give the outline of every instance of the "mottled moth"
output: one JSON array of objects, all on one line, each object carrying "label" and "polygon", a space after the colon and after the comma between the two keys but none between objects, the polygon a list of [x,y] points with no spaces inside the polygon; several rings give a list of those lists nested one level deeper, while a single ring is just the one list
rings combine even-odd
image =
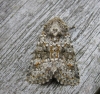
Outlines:
[{"label": "mottled moth", "polygon": [[54,18],[50,20],[45,24],[42,32],[39,38],[36,48],[33,53],[33,57],[31,61],[31,63],[28,69],[27,74],[27,81],[34,84],[46,84],[44,83],[49,82],[50,79],[55,78],[57,81],[58,82],[63,85],[77,85],[79,82],[79,73],[78,68],[76,62],[76,58],[75,53],[73,47],[72,43],[71,45],[71,40],[70,35],[68,31],[69,29],[67,25],[58,17],[54,17]]}]

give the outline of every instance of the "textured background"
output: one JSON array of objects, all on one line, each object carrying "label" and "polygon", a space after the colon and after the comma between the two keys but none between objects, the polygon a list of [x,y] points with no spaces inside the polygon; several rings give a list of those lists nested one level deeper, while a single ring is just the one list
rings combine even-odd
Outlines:
[{"label": "textured background", "polygon": [[[94,94],[100,86],[100,0],[0,0],[0,94]],[[80,75],[80,84],[76,86],[61,86],[54,83],[52,83],[48,85],[29,84],[29,83],[25,81],[25,72],[29,65],[30,61],[32,57],[31,52],[33,52],[37,42],[37,38],[38,38],[42,30],[43,26],[47,21],[56,16],[58,16],[66,22],[69,27],[75,25],[76,28],[70,31],[69,31],[71,35],[71,39],[73,42],[74,49],[76,54],[76,57],[78,64]]]}]

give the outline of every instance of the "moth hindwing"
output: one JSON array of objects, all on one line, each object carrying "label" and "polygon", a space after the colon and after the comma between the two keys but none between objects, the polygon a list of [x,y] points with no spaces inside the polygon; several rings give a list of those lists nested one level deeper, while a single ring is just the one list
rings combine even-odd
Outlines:
[{"label": "moth hindwing", "polygon": [[75,85],[79,83],[79,75],[78,68],[76,62],[75,55],[74,51],[73,46],[71,43],[70,36],[69,34],[67,25],[59,18],[57,16],[46,23],[40,36],[38,41],[37,46],[34,52],[33,53],[34,55],[28,70],[27,75],[27,79],[30,83],[34,83],[34,84],[38,83],[39,84],[43,84],[47,82],[49,82],[50,79],[55,78],[60,84],[67,85]]}]

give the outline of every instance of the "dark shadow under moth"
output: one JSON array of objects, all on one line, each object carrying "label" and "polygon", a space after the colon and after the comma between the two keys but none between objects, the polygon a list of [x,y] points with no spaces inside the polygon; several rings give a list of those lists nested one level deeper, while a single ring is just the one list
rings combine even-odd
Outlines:
[{"label": "dark shadow under moth", "polygon": [[31,63],[27,71],[27,81],[34,84],[46,84],[44,83],[49,82],[50,79],[55,78],[57,81],[58,82],[63,85],[77,85],[79,82],[79,73],[78,68],[76,63],[76,59],[74,51],[73,46],[71,43],[70,35],[69,34],[68,30],[69,30],[67,26],[60,18],[56,17],[46,23],[43,29],[42,33],[39,38],[35,51],[33,53],[33,59],[32,57]]}]

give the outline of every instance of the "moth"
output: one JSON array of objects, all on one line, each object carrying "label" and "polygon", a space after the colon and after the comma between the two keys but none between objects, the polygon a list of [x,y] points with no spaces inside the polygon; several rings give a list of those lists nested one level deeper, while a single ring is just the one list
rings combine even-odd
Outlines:
[{"label": "moth", "polygon": [[44,84],[48,82],[49,82],[50,79],[55,78],[57,81],[58,82],[63,85],[77,85],[79,82],[79,73],[78,68],[76,62],[75,52],[74,51],[72,43],[71,45],[71,40],[70,35],[68,31],[69,29],[67,25],[58,17],[54,17],[54,18],[50,20],[45,24],[42,32],[38,40],[38,42],[35,51],[33,53],[33,57],[31,61],[31,63],[28,69],[27,74],[27,81],[34,84]]}]

